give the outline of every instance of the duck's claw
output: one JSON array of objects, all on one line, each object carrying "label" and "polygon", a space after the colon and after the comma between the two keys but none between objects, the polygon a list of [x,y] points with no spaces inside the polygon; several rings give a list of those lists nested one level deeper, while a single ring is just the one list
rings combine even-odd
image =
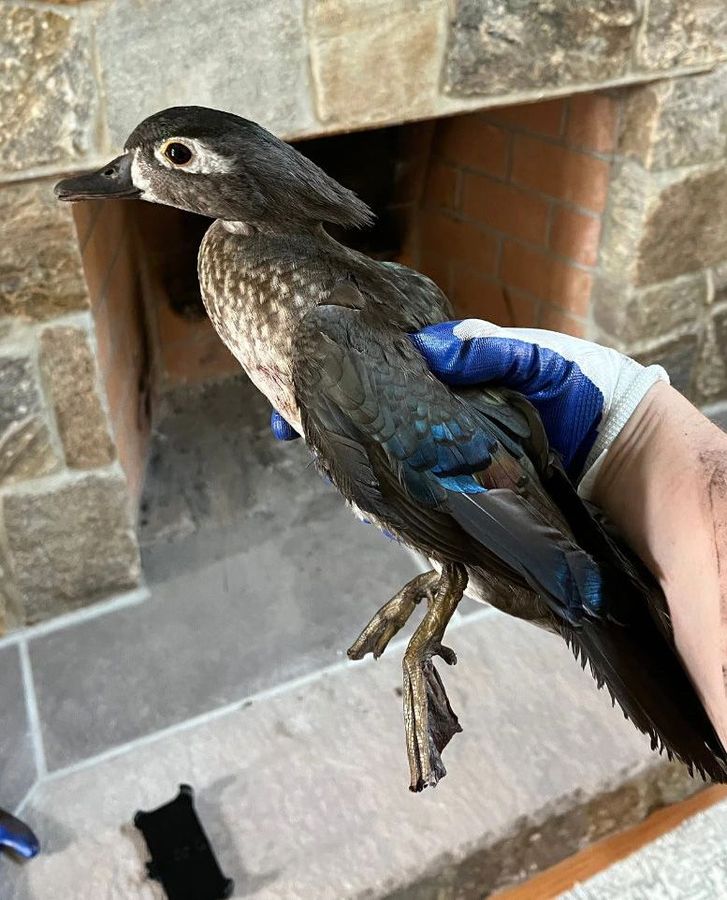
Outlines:
[{"label": "duck's claw", "polygon": [[418,792],[429,786],[434,787],[440,779],[446,775],[446,769],[441,758],[441,753],[454,735],[462,729],[448,699],[441,678],[430,659],[422,663],[410,665],[404,664],[404,715],[410,771],[410,790]]},{"label": "duck's claw", "polygon": [[430,599],[439,580],[439,575],[433,570],[417,576],[405,585],[399,592],[380,608],[346,653],[350,659],[360,659],[370,652],[376,658],[381,656],[389,642],[405,625],[422,598]]}]

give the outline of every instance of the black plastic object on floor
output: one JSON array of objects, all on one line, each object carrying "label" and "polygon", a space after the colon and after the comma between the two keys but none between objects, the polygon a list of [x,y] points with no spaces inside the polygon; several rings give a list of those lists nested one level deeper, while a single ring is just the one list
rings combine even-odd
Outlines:
[{"label": "black plastic object on floor", "polygon": [[235,883],[223,874],[194,808],[194,793],[192,787],[182,784],[174,800],[150,812],[139,811],[135,814],[134,824],[142,832],[151,856],[147,866],[149,876],[160,882],[169,900],[222,900],[231,896]]}]

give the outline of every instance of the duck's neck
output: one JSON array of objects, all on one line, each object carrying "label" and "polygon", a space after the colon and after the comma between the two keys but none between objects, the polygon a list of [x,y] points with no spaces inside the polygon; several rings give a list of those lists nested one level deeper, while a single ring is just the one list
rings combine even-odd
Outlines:
[{"label": "duck's neck", "polygon": [[209,229],[200,248],[198,269],[203,298],[211,321],[222,339],[252,379],[279,411],[294,425],[298,419],[292,384],[293,335],[301,319],[311,308],[326,299],[333,285],[333,277],[324,257],[325,232],[289,235],[242,229],[230,229],[229,224],[218,220]]}]

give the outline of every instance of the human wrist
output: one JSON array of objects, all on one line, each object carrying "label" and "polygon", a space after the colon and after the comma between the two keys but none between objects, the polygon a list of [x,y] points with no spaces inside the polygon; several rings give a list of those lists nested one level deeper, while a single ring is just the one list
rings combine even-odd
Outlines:
[{"label": "human wrist", "polygon": [[680,510],[701,504],[705,472],[699,458],[713,450],[724,454],[727,438],[677,391],[665,383],[656,383],[647,392],[605,455],[590,494],[591,498],[620,530],[653,573],[660,578],[670,563],[669,543],[680,539]]},{"label": "human wrist", "polygon": [[641,408],[641,415],[648,414],[648,406],[642,407],[642,402],[653,386],[659,383],[669,384],[669,377],[665,370],[659,365],[644,366],[625,356],[617,355],[619,375],[615,382],[609,404],[608,413],[598,427],[597,435],[588,455],[578,483],[578,492],[585,499],[592,499],[596,483],[600,476],[601,469],[609,458],[613,461],[613,455],[609,452],[623,430],[630,423],[637,433],[641,432],[640,417],[635,414]]}]

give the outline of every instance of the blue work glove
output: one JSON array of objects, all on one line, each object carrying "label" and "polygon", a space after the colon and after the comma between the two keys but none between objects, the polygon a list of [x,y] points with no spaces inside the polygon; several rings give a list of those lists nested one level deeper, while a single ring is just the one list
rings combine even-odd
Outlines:
[{"label": "blue work glove", "polygon": [[33,832],[27,825],[5,810],[0,808],[0,848],[4,847],[27,859],[34,857],[38,853],[40,848],[38,839]]},{"label": "blue work glove", "polygon": [[659,365],[646,367],[613,349],[556,332],[524,328],[501,328],[485,320],[469,319],[430,326],[410,338],[424,356],[433,374],[449,385],[458,386],[492,383],[510,388],[524,395],[539,412],[552,447],[560,454],[566,469],[584,497],[588,497],[605,454],[651,386],[658,381],[669,382],[667,372]]},{"label": "blue work glove", "polygon": [[300,437],[299,434],[276,409],[271,412],[270,425],[273,435],[277,440],[284,441],[294,440]]},{"label": "blue work glove", "polygon": [[[563,334],[539,329],[502,328],[484,320],[469,319],[430,326],[410,337],[434,374],[452,387],[492,383],[516,390],[528,398],[540,414],[552,447],[559,452],[566,469],[584,497],[588,496],[605,453],[651,386],[658,381],[668,382],[667,372],[660,366],[645,367],[615,350]],[[273,432],[286,440],[299,435],[277,414],[273,413]],[[275,424],[276,416],[285,427]]]}]

